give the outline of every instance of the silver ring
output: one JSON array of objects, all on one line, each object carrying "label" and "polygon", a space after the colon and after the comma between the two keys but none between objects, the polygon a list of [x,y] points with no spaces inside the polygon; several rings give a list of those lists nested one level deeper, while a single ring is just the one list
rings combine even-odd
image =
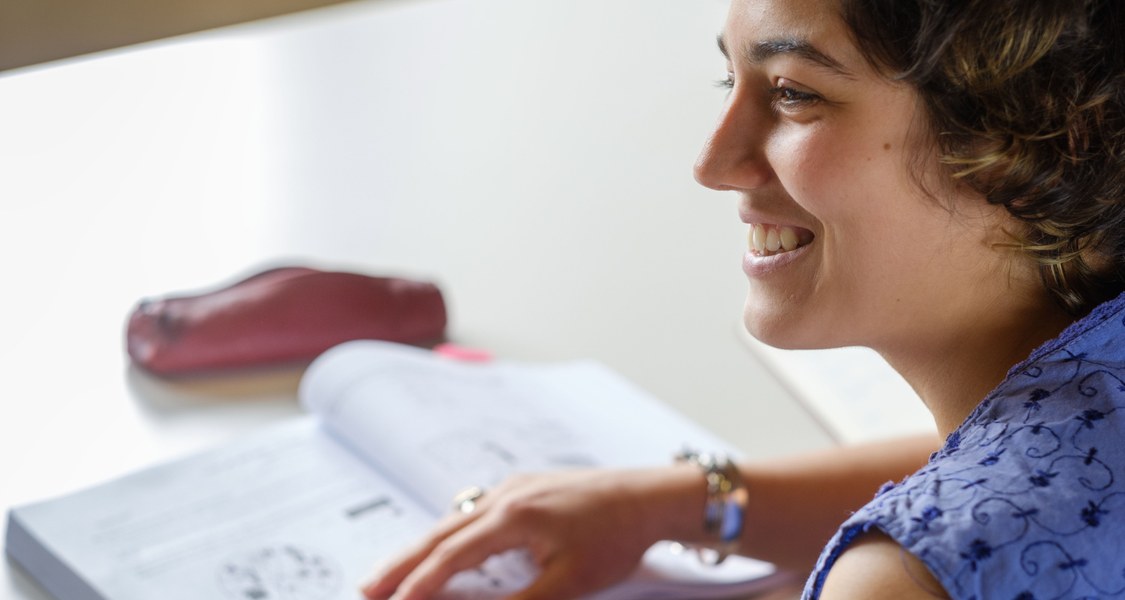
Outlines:
[{"label": "silver ring", "polygon": [[454,496],[452,506],[454,510],[463,514],[467,514],[471,513],[476,509],[478,500],[486,493],[483,487],[473,485],[460,491]]}]

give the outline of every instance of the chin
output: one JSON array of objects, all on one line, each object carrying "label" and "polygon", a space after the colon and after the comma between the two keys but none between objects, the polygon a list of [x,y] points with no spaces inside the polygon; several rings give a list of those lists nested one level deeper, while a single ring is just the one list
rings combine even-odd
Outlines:
[{"label": "chin", "polygon": [[746,319],[745,322],[746,331],[755,339],[769,346],[780,349],[788,350],[811,349],[809,345],[796,338],[796,336],[789,335],[785,328],[781,327],[762,326],[758,320]]},{"label": "chin", "polygon": [[744,310],[743,319],[746,330],[752,337],[765,344],[779,349],[794,350],[824,349],[844,346],[848,344],[835,340],[831,328],[820,327],[815,325],[812,319],[799,316],[794,309],[781,309],[773,310],[755,305],[748,301]]}]

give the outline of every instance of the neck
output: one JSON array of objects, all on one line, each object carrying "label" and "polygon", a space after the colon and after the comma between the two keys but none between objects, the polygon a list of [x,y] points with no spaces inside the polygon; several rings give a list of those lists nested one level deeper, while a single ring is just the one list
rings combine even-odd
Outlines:
[{"label": "neck", "polygon": [[943,337],[913,336],[929,340],[925,344],[909,343],[877,349],[887,362],[905,378],[933,414],[939,433],[943,439],[960,426],[985,396],[1004,380],[1010,368],[1028,357],[1033,350],[1059,334],[1074,319],[1049,301],[1032,305],[1008,306],[993,305],[977,313],[975,318],[966,319],[962,327],[954,328]]}]

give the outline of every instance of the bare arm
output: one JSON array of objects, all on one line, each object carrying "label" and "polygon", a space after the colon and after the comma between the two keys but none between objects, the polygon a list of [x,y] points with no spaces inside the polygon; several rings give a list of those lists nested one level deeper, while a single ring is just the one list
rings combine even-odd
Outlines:
[{"label": "bare arm", "polygon": [[873,532],[863,536],[846,549],[829,572],[820,595],[823,600],[924,600],[943,599],[949,597],[939,582],[919,559],[906,551],[894,541],[881,533]]},{"label": "bare arm", "polygon": [[888,481],[898,481],[922,467],[939,445],[937,436],[918,436],[852,447],[827,450],[763,464],[745,465],[741,471],[751,493],[742,548],[746,553],[801,572],[810,571],[820,551],[839,525],[853,512],[868,502],[882,484]]},{"label": "bare arm", "polygon": [[[544,600],[573,597],[616,582],[632,571],[646,547],[661,539],[704,542],[702,516],[706,495],[700,472],[689,464],[656,469],[559,473],[517,478],[488,493],[473,513],[449,518],[412,550],[392,562],[364,592],[370,598],[386,598],[396,591],[395,599],[423,599],[441,587],[453,573],[480,564],[488,555],[517,547],[527,548],[542,570],[541,579],[517,597],[523,600]],[[743,551],[792,569],[808,570],[824,544],[847,515],[869,500],[882,482],[899,479],[919,468],[938,444],[935,438],[915,438],[820,452],[765,464],[746,464],[740,469],[750,492]]]}]

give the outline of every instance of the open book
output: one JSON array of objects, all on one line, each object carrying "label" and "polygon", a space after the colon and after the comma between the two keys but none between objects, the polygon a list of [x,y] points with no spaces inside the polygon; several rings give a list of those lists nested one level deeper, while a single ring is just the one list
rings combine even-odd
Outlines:
[{"label": "open book", "polygon": [[[337,346],[313,363],[301,382],[300,397],[309,415],[202,454],[161,465],[64,497],[14,509],[8,514],[6,552],[58,600],[230,599],[235,600],[331,600],[359,598],[356,586],[377,566],[423,534],[447,511],[456,492],[470,485],[491,486],[513,472],[591,466],[665,465],[682,446],[730,451],[731,447],[598,364],[585,362],[550,365],[458,363],[409,346],[363,341]],[[784,577],[769,564],[735,556],[716,568],[705,566],[670,542],[653,546],[632,579],[596,596],[603,599],[740,597],[771,586]],[[523,554],[511,551],[454,578],[444,593],[447,598],[496,598],[528,584],[535,571]]]}]

